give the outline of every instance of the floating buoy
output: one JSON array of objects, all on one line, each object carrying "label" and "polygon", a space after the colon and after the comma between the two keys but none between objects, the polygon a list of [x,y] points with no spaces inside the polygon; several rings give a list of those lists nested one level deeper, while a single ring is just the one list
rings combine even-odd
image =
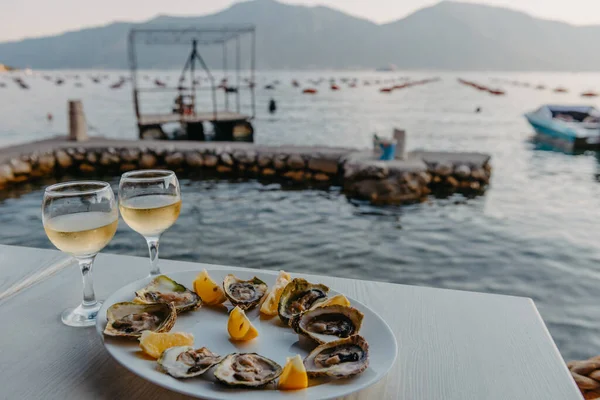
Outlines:
[{"label": "floating buoy", "polygon": [[112,89],[117,89],[121,87],[122,85],[123,87],[124,82],[125,81],[121,80],[113,84],[108,87]]},{"label": "floating buoy", "polygon": [[22,89],[29,89],[29,85],[24,82],[21,78],[13,78],[14,82]]},{"label": "floating buoy", "polygon": [[59,86],[63,84],[64,82],[64,80],[60,78],[56,80],[55,83],[55,84]]},{"label": "floating buoy", "polygon": [[275,88],[275,86],[271,84],[267,85],[263,88],[266,90],[274,90]]},{"label": "floating buoy", "polygon": [[338,86],[334,84],[331,85],[331,90],[334,91],[336,91],[340,89],[339,86]]},{"label": "floating buoy", "polygon": [[581,97],[597,97],[598,95],[598,93],[592,91],[588,91],[581,94]]},{"label": "floating buoy", "polygon": [[393,89],[391,88],[381,88],[380,91],[382,93],[391,93]]},{"label": "floating buoy", "polygon": [[544,90],[547,88],[543,85],[538,85],[534,88],[537,90]]},{"label": "floating buoy", "polygon": [[296,80],[292,80],[292,86],[294,87],[298,87],[300,86],[298,81]]},{"label": "floating buoy", "polygon": [[488,90],[489,93],[495,95],[505,95],[505,92],[501,90],[497,89],[493,90],[489,89],[491,90]]},{"label": "floating buoy", "polygon": [[48,121],[52,121],[53,120],[53,116],[52,113],[47,113],[47,116],[46,117]]},{"label": "floating buoy", "polygon": [[565,88],[561,87],[558,87],[554,89],[554,92],[557,93],[566,93],[569,91]]},{"label": "floating buoy", "polygon": [[306,88],[308,89],[304,89],[302,93],[305,94],[316,94],[317,92],[317,90],[313,88]]},{"label": "floating buoy", "polygon": [[[165,83],[161,81],[158,78],[154,80],[155,85],[161,87],[166,87],[166,84]],[[121,81],[122,83],[122,80]]]}]

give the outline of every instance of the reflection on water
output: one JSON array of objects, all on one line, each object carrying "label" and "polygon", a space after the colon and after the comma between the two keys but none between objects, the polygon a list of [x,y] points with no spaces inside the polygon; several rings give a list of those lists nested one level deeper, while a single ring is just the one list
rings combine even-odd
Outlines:
[{"label": "reflection on water", "polygon": [[[572,94],[560,94],[508,85],[506,97],[488,96],[457,84],[453,73],[441,74],[443,81],[382,96],[374,86],[323,92],[316,96],[303,96],[289,84],[293,78],[301,80],[335,75],[331,73],[263,73],[258,80],[273,81],[275,76],[283,83],[274,91],[257,90],[258,117],[255,123],[257,142],[266,143],[323,144],[368,147],[374,130],[385,136],[395,126],[408,130],[408,150],[419,148],[487,152],[492,155],[493,172],[491,186],[484,196],[468,199],[457,195],[404,207],[378,207],[345,198],[338,188],[300,190],[251,180],[182,179],[183,208],[180,219],[161,241],[161,254],[166,258],[272,269],[284,269],[364,279],[533,297],[565,359],[581,359],[600,353],[600,312],[598,290],[600,283],[600,242],[597,236],[600,213],[599,157],[593,153],[574,155],[538,149],[527,140],[533,132],[521,114],[544,103],[580,103],[577,93],[588,89],[589,82],[600,82],[597,74],[507,74],[506,79],[544,83],[547,87],[568,86]],[[61,120],[57,118],[51,130],[43,127],[43,116],[48,110],[59,116],[64,112],[62,100],[77,93],[83,98],[90,119],[100,132],[110,136],[135,137],[129,90],[42,88],[34,81],[27,97],[18,91],[0,99],[0,117],[7,132],[0,132],[0,140],[27,139],[60,131]],[[4,192],[0,201],[0,220],[7,229],[0,230],[0,243],[45,247],[51,247],[41,226],[42,185],[35,184]],[[122,223],[107,251],[147,257],[145,241]],[[276,97],[279,112],[272,117],[266,113],[269,98]],[[482,73],[464,77],[485,84],[490,78]],[[427,74],[398,73],[418,80]],[[334,74],[365,77],[368,72]],[[116,188],[118,178],[108,178]],[[34,116],[42,109],[41,121]]]}]

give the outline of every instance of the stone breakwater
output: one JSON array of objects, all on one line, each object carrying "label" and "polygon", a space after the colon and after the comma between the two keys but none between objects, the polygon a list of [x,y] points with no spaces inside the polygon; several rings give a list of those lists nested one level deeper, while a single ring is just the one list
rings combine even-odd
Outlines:
[{"label": "stone breakwater", "polygon": [[225,142],[143,141],[115,140],[93,138],[84,142],[67,141],[64,137],[0,149],[0,188],[41,178],[66,175],[82,177],[89,177],[117,174],[136,169],[172,169],[180,176],[216,175],[226,177],[245,177],[271,181],[283,181],[298,185],[317,186],[340,185],[349,197],[365,199],[375,204],[399,204],[423,201],[430,193],[444,195],[455,191],[481,194],[489,182],[491,171],[488,155],[474,153],[411,152],[405,159],[384,162],[375,160],[371,152],[332,147],[268,146],[247,143]]}]

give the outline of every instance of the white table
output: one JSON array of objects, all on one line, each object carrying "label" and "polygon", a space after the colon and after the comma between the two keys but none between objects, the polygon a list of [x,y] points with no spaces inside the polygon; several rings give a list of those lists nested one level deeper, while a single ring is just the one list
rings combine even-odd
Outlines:
[{"label": "white table", "polygon": [[[389,324],[398,339],[399,351],[396,364],[384,380],[350,399],[460,400],[561,400],[582,399],[534,304],[531,299],[336,278],[305,275],[307,279],[321,282],[364,303],[380,314]],[[181,399],[185,397],[144,381],[117,364],[106,353],[94,328],[80,329],[63,326],[58,315],[64,308],[75,305],[80,301],[81,286],[79,269],[70,267],[66,257],[56,251],[24,248],[0,245],[1,293],[8,293],[0,302],[0,399]],[[144,258],[101,254],[97,259],[95,269],[95,286],[98,297],[103,299],[126,283],[146,276],[148,269],[148,260]],[[203,264],[161,260],[161,267],[164,273],[202,268]],[[19,285],[28,279],[35,285]],[[290,271],[297,275],[302,271]]]}]

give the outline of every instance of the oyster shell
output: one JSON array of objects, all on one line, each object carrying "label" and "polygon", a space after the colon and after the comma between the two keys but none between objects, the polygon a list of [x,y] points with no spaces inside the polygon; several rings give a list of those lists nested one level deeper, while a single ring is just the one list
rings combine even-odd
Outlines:
[{"label": "oyster shell", "polygon": [[104,334],[108,336],[125,337],[137,338],[141,336],[141,332],[145,330],[156,332],[169,332],[175,323],[177,314],[175,308],[172,304],[157,303],[149,304],[141,304],[129,302],[122,302],[114,304],[107,309],[107,324],[104,330]]},{"label": "oyster shell", "polygon": [[359,332],[362,322],[364,314],[355,308],[338,305],[333,305],[329,306],[319,307],[307,311],[292,318],[290,324],[295,331],[300,334],[309,337],[317,342],[321,344],[352,336]]},{"label": "oyster shell", "polygon": [[166,349],[161,355],[157,361],[163,371],[176,378],[188,378],[198,376],[204,373],[213,366],[219,363],[223,358],[218,355],[213,353],[205,347],[196,350],[189,346],[177,346]]},{"label": "oyster shell", "polygon": [[266,385],[280,376],[282,372],[282,367],[275,362],[267,358],[254,353],[233,353],[225,357],[217,366],[213,374],[217,380],[229,386],[248,387],[260,387]]},{"label": "oyster shell", "polygon": [[368,367],[369,362],[368,349],[368,345],[365,339],[357,334],[348,338],[342,339],[317,346],[305,359],[304,364],[309,377],[329,377],[337,379],[348,378],[361,373]]},{"label": "oyster shell", "polygon": [[313,284],[301,278],[295,278],[286,286],[281,295],[278,307],[278,314],[283,323],[288,325],[291,318],[311,308],[315,302],[326,298],[329,290],[327,286],[320,284]]},{"label": "oyster shell", "polygon": [[134,302],[142,304],[155,303],[173,303],[178,313],[199,308],[202,304],[202,300],[197,294],[164,275],[160,275],[154,279],[145,287],[137,291]]},{"label": "oyster shell", "polygon": [[223,284],[223,288],[226,296],[233,305],[239,307],[245,311],[256,307],[267,291],[268,287],[266,283],[256,277],[246,281],[240,279],[229,273],[224,279]]}]

